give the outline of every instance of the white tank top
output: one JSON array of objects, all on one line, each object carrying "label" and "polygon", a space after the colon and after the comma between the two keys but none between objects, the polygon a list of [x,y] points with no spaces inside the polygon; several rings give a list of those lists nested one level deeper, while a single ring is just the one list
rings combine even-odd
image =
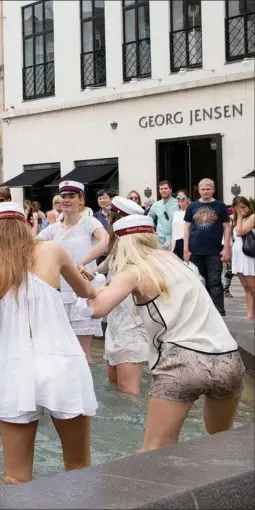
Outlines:
[{"label": "white tank top", "polygon": [[169,285],[170,303],[165,301],[161,296],[159,296],[142,305],[137,305],[140,314],[142,318],[150,340],[150,344],[149,365],[151,369],[155,368],[160,356],[161,343],[172,343],[184,348],[208,354],[220,354],[238,350],[237,344],[231,335],[224,321],[215,307],[207,291],[196,274],[183,263],[172,256],[171,264],[171,268],[163,269]]}]

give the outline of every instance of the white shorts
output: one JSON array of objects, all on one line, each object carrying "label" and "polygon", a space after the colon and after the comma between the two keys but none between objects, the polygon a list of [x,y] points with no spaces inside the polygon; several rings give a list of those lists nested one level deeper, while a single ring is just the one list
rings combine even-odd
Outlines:
[{"label": "white shorts", "polygon": [[[26,424],[35,421],[40,420],[40,419],[44,414],[45,408],[40,406],[35,406],[37,407],[36,411],[30,411],[18,416],[14,417],[6,418],[0,417],[0,421],[11,423]],[[78,414],[73,414],[57,412],[50,411],[50,414],[53,418],[66,420],[67,419],[71,419],[76,417],[80,415]]]}]

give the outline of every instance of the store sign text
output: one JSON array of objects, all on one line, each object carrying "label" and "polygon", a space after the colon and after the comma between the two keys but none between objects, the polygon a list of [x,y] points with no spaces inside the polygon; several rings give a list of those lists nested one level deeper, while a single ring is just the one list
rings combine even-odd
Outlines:
[{"label": "store sign text", "polygon": [[[237,104],[219,106],[190,110],[188,116],[189,124],[190,126],[196,123],[203,122],[210,120],[216,120],[228,118],[234,118],[239,116],[243,116],[243,103]],[[158,114],[149,116],[140,117],[139,122],[139,126],[142,128],[151,128],[151,127],[168,125],[183,124],[186,119],[184,113],[181,111],[177,111],[173,113]]]}]

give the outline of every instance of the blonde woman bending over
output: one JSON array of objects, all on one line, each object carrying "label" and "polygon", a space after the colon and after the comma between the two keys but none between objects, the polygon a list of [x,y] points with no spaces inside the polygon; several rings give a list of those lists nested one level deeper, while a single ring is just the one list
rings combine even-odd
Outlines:
[{"label": "blonde woman bending over", "polygon": [[17,484],[30,481],[32,477],[35,438],[39,419],[44,415],[44,409],[48,410],[61,441],[65,466],[66,470],[77,469],[90,465],[90,416],[94,416],[97,406],[90,369],[82,348],[69,322],[59,290],[61,276],[66,280],[77,295],[82,297],[93,296],[94,291],[92,285],[84,280],[64,249],[54,242],[45,242],[33,239],[31,232],[26,226],[24,211],[20,205],[10,202],[0,203],[0,403],[0,425],[2,437],[4,465],[4,483]]},{"label": "blonde woman bending over", "polygon": [[89,299],[89,305],[93,312],[93,317],[102,317],[109,313],[131,294],[142,318],[150,340],[149,365],[153,376],[148,407],[147,423],[143,447],[144,452],[177,442],[182,425],[191,408],[200,395],[204,394],[204,419],[207,430],[211,434],[232,428],[233,422],[243,385],[244,367],[236,344],[203,285],[195,273],[171,252],[160,250],[151,217],[130,215],[115,222],[113,226],[117,238],[113,266],[116,275],[109,286],[100,292],[95,299]]}]

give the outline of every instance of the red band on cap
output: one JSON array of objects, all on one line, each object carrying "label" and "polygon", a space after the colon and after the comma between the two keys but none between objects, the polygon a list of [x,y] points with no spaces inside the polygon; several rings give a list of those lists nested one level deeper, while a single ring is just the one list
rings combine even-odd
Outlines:
[{"label": "red band on cap", "polygon": [[60,189],[60,194],[64,191],[68,191],[76,193],[79,192],[83,193],[83,190],[80,188],[75,187],[71,186],[65,186]]},{"label": "red band on cap", "polygon": [[127,227],[117,231],[115,231],[115,235],[116,233],[117,237],[120,237],[131,234],[144,233],[150,233],[154,234],[155,233],[155,229],[153,228],[155,227],[142,225],[140,226]]},{"label": "red band on cap", "polygon": [[116,212],[120,214],[124,217],[128,216],[129,214],[125,212],[117,207],[112,203],[111,202],[110,209],[111,211]]},{"label": "red band on cap", "polygon": [[23,214],[15,211],[2,211],[4,212],[0,212],[0,220],[3,219],[17,219],[22,221],[25,222],[25,218]]}]

